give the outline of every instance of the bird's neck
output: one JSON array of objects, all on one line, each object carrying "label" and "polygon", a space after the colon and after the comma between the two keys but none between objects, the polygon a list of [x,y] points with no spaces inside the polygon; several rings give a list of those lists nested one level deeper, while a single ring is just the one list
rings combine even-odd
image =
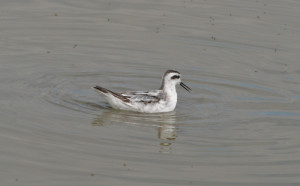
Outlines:
[{"label": "bird's neck", "polygon": [[176,86],[173,84],[167,84],[169,85],[165,85],[162,90],[164,94],[164,98],[166,102],[167,107],[171,108],[170,109],[170,110],[174,110],[176,106],[177,102],[177,97]]},{"label": "bird's neck", "polygon": [[167,95],[167,98],[172,99],[177,99],[176,85],[174,84],[164,84],[163,89],[162,87],[163,92]]}]

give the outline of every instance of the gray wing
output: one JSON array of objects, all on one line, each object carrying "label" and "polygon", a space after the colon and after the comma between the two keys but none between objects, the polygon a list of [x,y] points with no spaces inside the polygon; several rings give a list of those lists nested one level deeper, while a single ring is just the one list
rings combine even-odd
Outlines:
[{"label": "gray wing", "polygon": [[125,97],[131,101],[134,102],[149,103],[153,103],[161,101],[163,98],[164,100],[164,95],[162,91],[163,90],[155,90],[151,91],[140,91],[124,92],[120,94]]}]

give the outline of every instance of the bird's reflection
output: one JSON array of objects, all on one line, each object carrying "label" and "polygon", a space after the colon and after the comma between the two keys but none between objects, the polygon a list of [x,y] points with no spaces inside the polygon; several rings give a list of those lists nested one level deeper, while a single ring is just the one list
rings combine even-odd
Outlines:
[{"label": "bird's reflection", "polygon": [[166,113],[147,114],[116,110],[112,109],[108,109],[108,110],[104,112],[96,118],[93,120],[92,125],[97,126],[102,126],[109,125],[115,123],[123,123],[132,125],[147,126],[156,127],[158,132],[158,137],[161,141],[160,145],[163,146],[170,146],[175,139],[176,139],[177,135],[176,133],[177,129],[175,125],[176,119],[175,111]]}]

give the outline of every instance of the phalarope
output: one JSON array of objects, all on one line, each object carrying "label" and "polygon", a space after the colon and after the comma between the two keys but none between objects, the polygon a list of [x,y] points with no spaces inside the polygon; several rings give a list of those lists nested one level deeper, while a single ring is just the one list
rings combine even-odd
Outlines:
[{"label": "phalarope", "polygon": [[181,81],[181,75],[178,71],[172,70],[167,70],[164,74],[162,81],[162,84],[160,88],[156,90],[146,91],[128,91],[120,93],[116,93],[112,91],[102,87],[98,86],[92,87],[99,92],[104,95],[108,102],[113,108],[117,109],[133,111],[140,112],[148,113],[169,112],[174,110],[176,106],[177,102],[177,98],[176,85],[179,84],[186,90],[190,93],[191,89]]}]

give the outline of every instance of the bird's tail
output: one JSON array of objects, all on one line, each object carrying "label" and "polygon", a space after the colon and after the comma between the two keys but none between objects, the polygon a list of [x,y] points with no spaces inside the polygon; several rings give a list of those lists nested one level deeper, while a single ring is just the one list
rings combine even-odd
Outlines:
[{"label": "bird's tail", "polygon": [[130,101],[129,99],[122,95],[118,93],[116,93],[112,91],[105,88],[98,86],[96,86],[92,88],[94,88],[94,89],[100,92],[106,96],[112,95],[113,96],[127,103],[131,102]]},{"label": "bird's tail", "polygon": [[93,88],[98,91],[99,91],[104,94],[106,95],[107,94],[110,92],[109,90],[99,86],[94,86]]}]

